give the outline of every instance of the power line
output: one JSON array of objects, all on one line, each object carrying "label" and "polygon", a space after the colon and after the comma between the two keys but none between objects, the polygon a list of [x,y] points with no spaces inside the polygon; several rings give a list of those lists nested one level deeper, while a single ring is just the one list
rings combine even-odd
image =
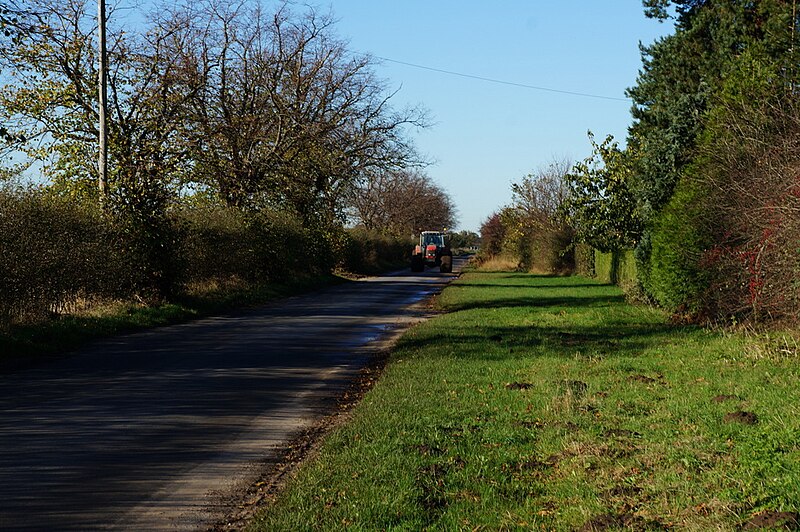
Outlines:
[{"label": "power line", "polygon": [[594,94],[556,89],[519,83],[502,80],[452,71],[401,61],[379,56],[373,56],[380,60],[425,70],[472,79],[499,84],[541,91],[607,100],[631,102],[631,100],[627,98],[612,97]]}]

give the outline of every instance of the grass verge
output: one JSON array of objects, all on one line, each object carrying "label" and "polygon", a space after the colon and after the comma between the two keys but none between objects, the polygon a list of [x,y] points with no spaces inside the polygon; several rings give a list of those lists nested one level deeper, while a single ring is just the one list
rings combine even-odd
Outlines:
[{"label": "grass verge", "polygon": [[311,277],[300,277],[294,281],[236,288],[227,287],[195,289],[189,294],[177,297],[174,302],[151,306],[120,302],[111,304],[90,306],[89,311],[55,317],[48,321],[25,325],[17,325],[0,333],[0,370],[27,366],[45,358],[59,355],[92,340],[154,327],[179,323],[225,311],[264,303],[281,298],[312,291],[329,285],[347,282],[343,277],[331,275],[323,275]]},{"label": "grass verge", "polygon": [[758,339],[669,325],[660,311],[627,305],[619,289],[581,278],[540,277],[522,273],[476,272],[465,275],[439,297],[439,304],[447,313],[411,329],[400,341],[381,380],[353,412],[351,421],[330,433],[315,458],[303,466],[279,498],[250,525],[256,530],[383,529],[542,529],[549,530],[664,529],[701,530],[784,525],[798,518],[800,507],[800,373],[795,353],[763,344]]}]

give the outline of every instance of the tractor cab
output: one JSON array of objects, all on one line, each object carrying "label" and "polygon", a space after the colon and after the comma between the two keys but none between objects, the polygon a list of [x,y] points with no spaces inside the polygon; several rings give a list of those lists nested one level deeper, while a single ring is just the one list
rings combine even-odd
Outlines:
[{"label": "tractor cab", "polygon": [[424,271],[425,266],[439,266],[441,272],[448,273],[452,271],[452,253],[446,241],[446,233],[441,231],[424,231],[420,233],[419,243],[415,248],[412,258],[412,271],[419,272]]}]

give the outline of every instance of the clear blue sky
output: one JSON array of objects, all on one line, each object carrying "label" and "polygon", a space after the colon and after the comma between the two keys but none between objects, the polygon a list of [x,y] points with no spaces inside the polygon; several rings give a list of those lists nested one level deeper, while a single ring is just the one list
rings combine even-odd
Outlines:
[{"label": "clear blue sky", "polygon": [[[337,33],[349,41],[352,50],[407,63],[526,85],[619,98],[624,98],[624,90],[634,84],[640,65],[639,41],[646,44],[671,31],[673,26],[645,18],[640,0],[500,0],[493,2],[470,0],[407,0],[399,1],[333,0],[317,5],[325,9],[329,4],[337,21]],[[436,163],[427,170],[429,175],[453,197],[459,212],[459,229],[476,230],[491,213],[511,201],[510,184],[555,158],[583,159],[591,152],[586,130],[601,138],[610,132],[623,143],[630,120],[630,102],[582,97],[479,81],[383,61],[376,72],[401,92],[395,97],[396,105],[421,104],[429,110],[435,124],[415,136],[417,147]]]}]

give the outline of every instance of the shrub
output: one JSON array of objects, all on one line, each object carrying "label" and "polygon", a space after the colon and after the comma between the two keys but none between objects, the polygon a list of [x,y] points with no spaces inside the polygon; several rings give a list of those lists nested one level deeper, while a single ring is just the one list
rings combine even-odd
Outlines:
[{"label": "shrub", "polygon": [[538,273],[568,275],[575,271],[575,258],[573,246],[573,231],[567,227],[559,229],[551,228],[543,228],[538,231],[533,231],[521,238],[517,246],[517,253],[520,261],[520,265],[524,270]]},{"label": "shrub", "polygon": [[710,283],[707,273],[701,266],[701,259],[710,242],[705,217],[709,207],[704,200],[709,196],[702,186],[691,178],[685,177],[679,183],[672,198],[663,211],[656,216],[651,236],[651,248],[646,290],[652,295],[661,306],[670,311],[681,311],[695,314],[706,313],[704,299]]},{"label": "shrub", "polygon": [[110,237],[102,217],[98,211],[78,206],[60,198],[49,196],[39,191],[6,191],[0,191],[0,323],[5,325],[20,320],[40,319],[53,313],[65,312],[74,306],[79,299],[105,295],[115,295],[117,291],[110,279],[120,279],[110,275],[116,272],[116,257],[107,257],[105,253]]},{"label": "shrub", "polygon": [[413,244],[411,240],[392,237],[362,228],[355,228],[343,232],[342,239],[343,244],[338,267],[348,272],[363,274],[370,274],[379,272],[395,266],[403,265],[408,261]]},{"label": "shrub", "polygon": [[595,277],[595,249],[584,243],[575,243],[574,246],[575,268],[575,273],[587,277]]},{"label": "shrub", "polygon": [[624,288],[632,289],[638,285],[637,278],[637,269],[633,251],[627,250],[604,253],[599,251],[594,251],[595,263],[594,267],[596,278],[601,281],[612,284],[616,284]]}]

